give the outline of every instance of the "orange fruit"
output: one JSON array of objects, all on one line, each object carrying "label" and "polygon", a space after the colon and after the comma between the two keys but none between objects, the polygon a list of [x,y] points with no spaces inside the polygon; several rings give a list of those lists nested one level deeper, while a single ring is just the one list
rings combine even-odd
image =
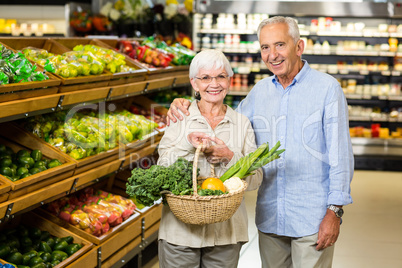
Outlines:
[{"label": "orange fruit", "polygon": [[205,179],[201,186],[201,189],[219,190],[220,190],[223,192],[225,192],[225,187],[223,183],[220,179],[212,177]]}]

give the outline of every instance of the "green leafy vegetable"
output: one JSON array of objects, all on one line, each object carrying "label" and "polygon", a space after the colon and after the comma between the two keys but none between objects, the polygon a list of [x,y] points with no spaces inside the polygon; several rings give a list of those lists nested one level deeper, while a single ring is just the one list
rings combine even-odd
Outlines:
[{"label": "green leafy vegetable", "polygon": [[150,206],[154,204],[154,201],[161,199],[161,191],[167,190],[176,195],[190,195],[193,193],[192,186],[192,173],[193,167],[192,163],[183,158],[179,158],[175,163],[168,167],[154,165],[147,169],[136,168],[132,170],[132,175],[128,180],[126,187],[126,193],[130,196],[135,196],[138,202],[146,206]]},{"label": "green leafy vegetable", "polygon": [[201,190],[198,190],[198,195],[203,196],[222,195],[227,193],[228,192],[224,192],[220,190],[203,189],[199,189]]}]

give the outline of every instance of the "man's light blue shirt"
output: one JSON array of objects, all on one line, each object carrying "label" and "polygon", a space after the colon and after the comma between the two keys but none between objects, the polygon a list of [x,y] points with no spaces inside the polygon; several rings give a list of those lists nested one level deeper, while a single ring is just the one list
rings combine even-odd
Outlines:
[{"label": "man's light blue shirt", "polygon": [[353,177],[354,161],[349,132],[348,111],[346,100],[338,81],[331,76],[312,69],[305,60],[304,66],[285,90],[275,76],[263,79],[256,84],[247,96],[240,104],[237,111],[247,116],[252,123],[256,136],[256,141],[258,146],[268,141],[271,148],[278,140],[282,143],[280,149],[286,149],[279,159],[272,162],[263,168],[264,176],[262,184],[259,188],[256,211],[256,225],[261,232],[293,237],[301,237],[317,233],[321,222],[326,213],[327,206],[331,204],[338,205],[346,205],[352,203],[350,192],[350,183]]}]

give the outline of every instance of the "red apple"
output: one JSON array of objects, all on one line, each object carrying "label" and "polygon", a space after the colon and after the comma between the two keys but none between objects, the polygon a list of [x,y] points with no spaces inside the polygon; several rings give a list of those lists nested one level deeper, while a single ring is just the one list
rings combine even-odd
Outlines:
[{"label": "red apple", "polygon": [[61,213],[60,211],[59,218],[60,218],[65,221],[70,222],[71,215],[69,211],[62,211]]}]

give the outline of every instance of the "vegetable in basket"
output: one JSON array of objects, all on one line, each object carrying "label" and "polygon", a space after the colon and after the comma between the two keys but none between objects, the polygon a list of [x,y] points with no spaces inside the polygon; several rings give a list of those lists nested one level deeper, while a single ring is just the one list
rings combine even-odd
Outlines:
[{"label": "vegetable in basket", "polygon": [[156,165],[154,165],[147,169],[136,168],[132,170],[132,176],[128,180],[126,187],[126,193],[130,196],[135,196],[137,201],[145,206],[149,206],[153,205],[155,201],[159,200],[162,196],[161,191],[167,190],[176,195],[188,195],[192,194],[192,171],[193,167],[192,163],[182,158],[178,158],[175,163],[167,167]]},{"label": "vegetable in basket", "polygon": [[[146,206],[152,206],[154,202],[162,197],[161,191],[167,190],[176,195],[190,195],[193,193],[192,188],[192,163],[180,157],[174,164],[168,167],[154,165],[149,169],[136,168],[132,170],[132,175],[128,180],[126,192],[129,196],[135,196],[138,202]],[[245,156],[238,161],[223,174],[219,179],[215,178],[207,178],[199,188],[198,193],[200,196],[213,195],[218,195],[235,192],[243,187],[243,183],[238,179],[242,179],[252,174],[252,172],[274,160],[279,158],[284,149],[278,150],[280,146],[280,141],[273,148],[269,149],[268,143],[264,143],[255,151]]]},{"label": "vegetable in basket", "polygon": [[242,179],[252,174],[252,172],[264,166],[270,162],[274,160],[279,158],[281,153],[285,151],[285,149],[278,150],[281,144],[278,140],[275,146],[269,149],[269,142],[265,143],[258,147],[257,150],[243,157],[239,160],[224,173],[219,179],[224,182],[228,179],[233,177],[237,177]]}]

